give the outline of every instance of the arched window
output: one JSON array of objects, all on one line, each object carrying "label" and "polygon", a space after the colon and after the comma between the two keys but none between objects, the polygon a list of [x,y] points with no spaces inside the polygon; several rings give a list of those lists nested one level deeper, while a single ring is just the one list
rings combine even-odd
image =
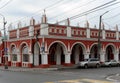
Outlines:
[{"label": "arched window", "polygon": [[29,58],[28,51],[28,47],[24,46],[26,47],[23,47],[22,53],[23,57],[23,62],[29,62]]},{"label": "arched window", "polygon": [[17,55],[15,47],[13,47],[12,50],[12,61],[17,61]]}]

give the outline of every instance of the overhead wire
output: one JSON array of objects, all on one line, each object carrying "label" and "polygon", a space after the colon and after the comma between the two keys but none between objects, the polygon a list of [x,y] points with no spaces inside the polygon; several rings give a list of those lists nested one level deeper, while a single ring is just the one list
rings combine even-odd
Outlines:
[{"label": "overhead wire", "polygon": [[[114,2],[115,0],[109,2],[95,8],[98,8],[105,5],[110,4],[111,2]],[[116,4],[116,3],[112,4],[108,6],[107,7],[111,6],[112,5]],[[74,16],[70,18],[70,20],[73,19],[73,17],[76,17]],[[87,11],[86,13],[89,13],[89,11],[91,11],[91,10]],[[93,10],[95,9],[94,7]],[[104,8],[106,8],[105,6]],[[84,11],[83,13],[85,13]],[[118,3],[118,2],[117,2]],[[97,10],[96,11],[97,11]],[[92,11],[93,12],[93,11]],[[91,13],[91,12],[90,12]],[[77,16],[78,16],[78,15]],[[75,18],[74,19],[75,19]],[[66,19],[65,20],[66,20]]]},{"label": "overhead wire", "polygon": [[[43,12],[43,10],[48,9],[46,8],[51,8],[52,7],[58,3],[62,2],[63,1],[65,0],[58,0],[58,1],[45,7],[45,8],[39,10],[33,13],[32,13],[31,17],[33,17],[37,15],[36,13]],[[17,21],[12,21],[12,23],[15,23],[21,20],[23,21],[25,19],[31,19],[27,16],[23,17],[22,17],[16,20]]]},{"label": "overhead wire", "polygon": [[93,2],[97,0],[93,0],[91,1],[90,1],[84,4],[79,6],[78,4],[78,6],[71,9],[62,13],[60,13],[60,14],[50,18],[49,20],[54,19],[64,14],[65,13],[71,12],[71,11],[79,8],[87,5],[88,4],[92,3]]},{"label": "overhead wire", "polygon": [[14,0],[10,0],[2,6],[0,8],[1,9],[8,5],[9,3],[13,1]]},{"label": "overhead wire", "polygon": [[[117,4],[118,3],[115,3],[110,5],[106,4],[107,5],[109,5],[107,7]],[[100,7],[102,6],[98,6],[96,8]],[[103,8],[102,9],[106,8],[106,6]],[[49,27],[45,27],[43,28],[47,28]],[[41,29],[43,29],[42,27]],[[110,3],[109,2],[109,4],[110,4]],[[95,8],[94,7],[94,9],[95,9]],[[88,14],[88,11],[87,12]],[[65,18],[65,20],[66,20],[66,19]],[[59,22],[58,21],[58,23],[59,23]]]},{"label": "overhead wire", "polygon": [[45,10],[53,7],[58,4],[59,4],[65,0],[58,0],[58,1],[45,7],[45,8],[39,10],[33,13],[28,17],[28,16],[26,17],[27,16],[23,17],[20,17],[22,18],[15,20],[17,21],[13,21],[13,22],[17,22],[26,18],[27,19],[28,18],[28,20],[30,16],[33,17],[37,16],[38,15],[44,11],[42,10]]},{"label": "overhead wire", "polygon": [[[79,14],[75,15],[71,17],[68,18],[71,20],[78,18],[87,14],[89,14],[95,12],[99,10],[101,10],[114,5],[120,3],[120,2],[113,3],[114,2],[117,0],[113,0],[111,1],[101,5],[89,10]],[[59,23],[63,22],[67,19],[59,21]],[[113,4],[111,4],[112,2]],[[109,6],[109,4],[110,4],[110,5]],[[106,5],[107,5],[107,6],[106,7]]]}]

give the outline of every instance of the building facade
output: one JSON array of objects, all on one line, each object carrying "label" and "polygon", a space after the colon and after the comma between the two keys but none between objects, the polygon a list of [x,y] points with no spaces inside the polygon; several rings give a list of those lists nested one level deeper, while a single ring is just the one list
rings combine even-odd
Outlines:
[{"label": "building facade", "polygon": [[[99,58],[101,62],[104,62],[109,60],[114,59],[117,61],[120,61],[120,33],[118,30],[118,26],[114,27],[117,29],[115,30],[106,30],[104,29],[104,25],[102,22],[102,28],[100,37],[101,43],[101,48],[99,56],[98,53],[98,34],[99,30],[95,28],[90,28],[89,25],[88,21],[86,22],[85,27],[74,26],[70,26],[70,22],[68,18],[65,25],[53,24],[51,24],[47,23],[47,18],[45,14],[44,14],[41,19],[41,23],[39,24],[35,24],[35,20],[32,18],[31,17],[30,24],[30,25],[22,28],[20,23],[18,23],[18,28],[13,30],[12,31],[9,27],[8,35],[8,39],[5,43],[7,44],[7,62],[8,66],[23,67],[41,67],[43,68],[50,67],[53,65],[58,65],[71,66],[78,63],[78,62],[88,58]],[[0,60],[1,64],[5,62],[3,58],[4,58],[4,53],[2,53],[2,52],[4,45],[2,42],[0,47],[1,53]]]}]

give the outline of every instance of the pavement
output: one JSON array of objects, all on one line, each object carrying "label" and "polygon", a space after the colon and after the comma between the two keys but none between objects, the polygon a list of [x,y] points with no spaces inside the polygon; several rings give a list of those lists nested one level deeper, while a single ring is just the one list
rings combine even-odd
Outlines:
[{"label": "pavement", "polygon": [[112,74],[114,75],[109,75],[106,79],[110,81],[112,81],[116,83],[120,83],[120,74]]},{"label": "pavement", "polygon": [[[44,68],[32,68],[18,67],[11,67],[11,66],[7,68],[9,69],[5,69],[5,66],[0,66],[0,70],[3,71],[7,71],[20,72],[33,72],[46,71],[58,70],[62,69],[66,69],[75,68],[75,66],[71,67],[58,67]],[[106,78],[108,80],[116,83],[120,83],[120,74],[117,73],[117,74],[108,75]]]}]

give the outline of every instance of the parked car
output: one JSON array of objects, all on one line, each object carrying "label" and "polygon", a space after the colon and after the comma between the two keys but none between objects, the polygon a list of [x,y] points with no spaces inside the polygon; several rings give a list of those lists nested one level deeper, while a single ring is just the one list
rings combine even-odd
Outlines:
[{"label": "parked car", "polygon": [[103,66],[110,66],[108,67],[116,66],[120,66],[120,63],[115,60],[109,60],[111,61],[107,61],[103,63]]},{"label": "parked car", "polygon": [[100,62],[98,58],[88,58],[90,59],[85,59],[85,60],[78,63],[78,67],[85,67],[83,68],[94,67],[99,68],[100,66]]}]

